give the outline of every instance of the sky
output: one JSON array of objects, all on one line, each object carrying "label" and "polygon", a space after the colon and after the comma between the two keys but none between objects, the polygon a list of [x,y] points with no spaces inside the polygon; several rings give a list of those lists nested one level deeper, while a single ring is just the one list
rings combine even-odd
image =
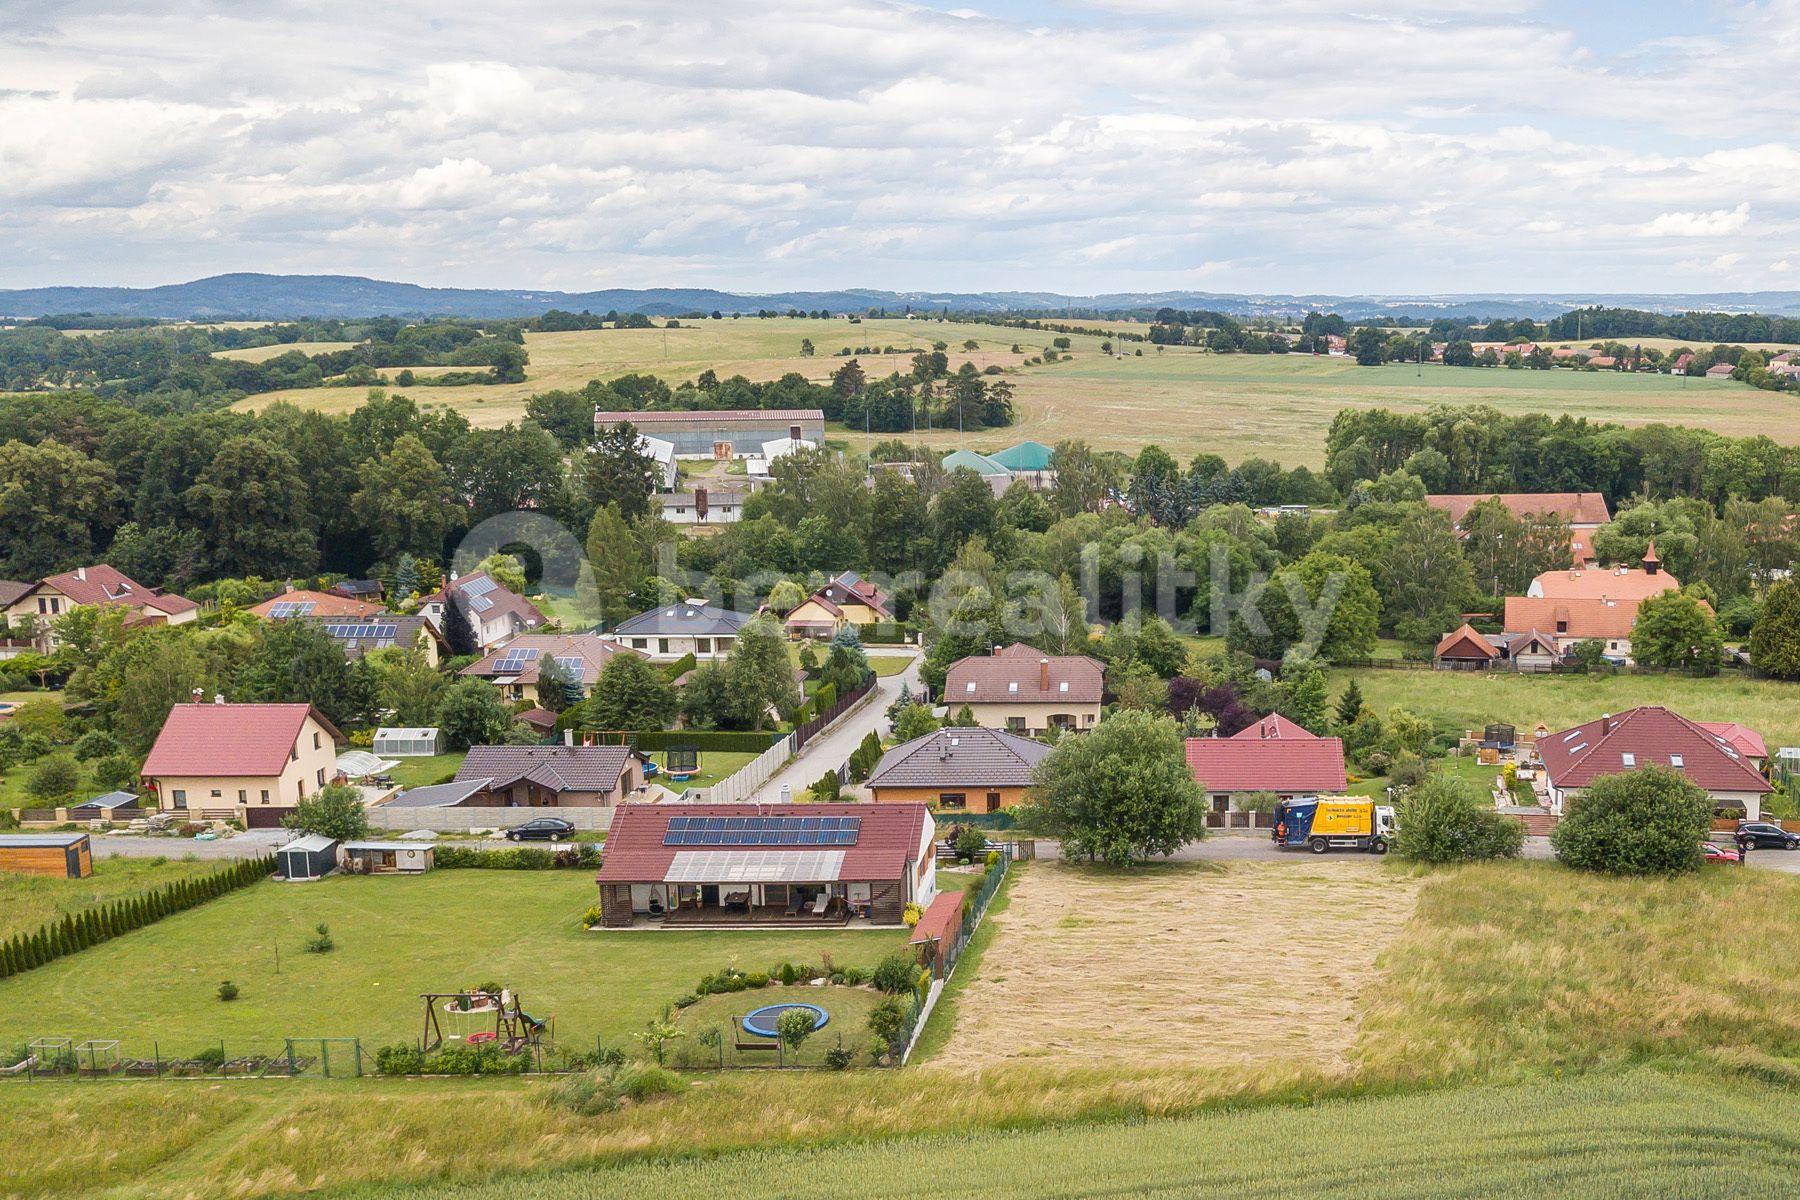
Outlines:
[{"label": "sky", "polygon": [[834,0],[446,4],[422,0],[0,0],[0,288],[66,284],[151,286],[231,271],[357,274],[438,286],[557,288],[708,286],[744,291],[861,287],[901,290],[1202,291],[1409,295],[1478,292],[1690,292],[1800,288],[1800,2],[1540,4],[1523,0],[1255,0],[971,0],[967,4]]}]

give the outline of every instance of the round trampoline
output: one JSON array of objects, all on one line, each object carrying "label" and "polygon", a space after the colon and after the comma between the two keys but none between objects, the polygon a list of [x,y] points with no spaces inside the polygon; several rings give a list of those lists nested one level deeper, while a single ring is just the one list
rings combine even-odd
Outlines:
[{"label": "round trampoline", "polygon": [[772,1038],[777,1036],[777,1023],[782,1014],[790,1010],[804,1010],[814,1015],[813,1030],[823,1028],[829,1020],[829,1014],[822,1008],[816,1005],[803,1003],[785,1003],[765,1006],[753,1011],[742,1019],[743,1032],[757,1036]]}]

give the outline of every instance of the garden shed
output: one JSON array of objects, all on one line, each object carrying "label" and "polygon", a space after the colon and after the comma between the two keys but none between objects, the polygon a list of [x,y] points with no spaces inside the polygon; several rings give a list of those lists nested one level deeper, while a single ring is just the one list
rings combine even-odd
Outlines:
[{"label": "garden shed", "polygon": [[443,745],[441,731],[435,727],[397,728],[382,727],[377,729],[371,748],[374,755],[385,757],[413,757],[434,756],[442,752]]},{"label": "garden shed", "polygon": [[337,853],[339,843],[334,839],[318,834],[308,834],[283,845],[275,852],[277,872],[281,878],[290,881],[308,881],[322,878],[336,868],[338,860]]},{"label": "garden shed", "polygon": [[0,834],[0,871],[51,877],[84,878],[93,873],[90,838],[86,833],[55,832],[57,833]]},{"label": "garden shed", "polygon": [[72,821],[118,821],[132,819],[140,814],[139,795],[123,791],[110,791],[68,809]]},{"label": "garden shed", "polygon": [[369,874],[422,873],[434,867],[434,846],[428,842],[416,841],[359,841],[343,843],[340,855],[344,869],[351,874]]}]

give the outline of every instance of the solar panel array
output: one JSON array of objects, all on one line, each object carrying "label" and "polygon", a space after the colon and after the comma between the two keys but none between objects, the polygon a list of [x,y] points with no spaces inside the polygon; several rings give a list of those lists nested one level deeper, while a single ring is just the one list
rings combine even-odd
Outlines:
[{"label": "solar panel array", "polygon": [[461,589],[475,611],[484,612],[492,607],[493,601],[487,594],[498,586],[498,582],[490,578],[482,578],[471,582]]},{"label": "solar panel array", "polygon": [[585,661],[579,656],[566,657],[558,655],[555,660],[564,673],[574,678],[579,679],[585,667]]},{"label": "solar panel array", "polygon": [[699,816],[679,816],[670,818],[663,841],[665,846],[850,846],[856,843],[860,827],[860,817],[848,816],[703,817]]},{"label": "solar panel array", "polygon": [[273,605],[269,611],[269,619],[284,619],[293,617],[309,615],[315,607],[315,601],[282,601]]},{"label": "solar panel array", "polygon": [[521,648],[519,649],[508,649],[492,668],[496,673],[507,674],[518,673],[538,658],[540,651],[534,648]]},{"label": "solar panel array", "polygon": [[335,639],[344,640],[370,639],[391,642],[397,637],[397,623],[327,623],[323,626],[327,635]]}]

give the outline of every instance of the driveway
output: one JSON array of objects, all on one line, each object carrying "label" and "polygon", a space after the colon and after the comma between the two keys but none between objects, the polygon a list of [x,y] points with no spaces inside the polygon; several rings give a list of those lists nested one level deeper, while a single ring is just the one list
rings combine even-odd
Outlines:
[{"label": "driveway", "polygon": [[238,833],[212,841],[203,841],[176,836],[155,836],[108,834],[94,834],[90,840],[94,857],[170,858],[175,859],[189,858],[222,860],[260,857],[271,853],[294,836],[290,831],[279,829],[258,829]]},{"label": "driveway", "polygon": [[898,697],[903,685],[909,686],[916,695],[922,685],[919,676],[920,657],[915,654],[905,670],[895,675],[877,678],[876,685],[858,707],[843,716],[833,728],[815,738],[794,758],[747,798],[747,802],[770,803],[780,801],[782,785],[787,785],[795,799],[823,775],[845,763],[870,730],[882,735],[886,730],[886,710]]}]

